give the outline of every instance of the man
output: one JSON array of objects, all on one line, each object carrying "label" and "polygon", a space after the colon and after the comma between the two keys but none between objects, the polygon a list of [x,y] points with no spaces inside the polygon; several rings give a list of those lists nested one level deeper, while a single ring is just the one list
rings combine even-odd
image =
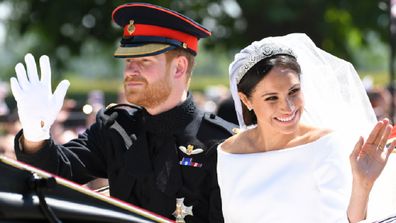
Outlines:
[{"label": "man", "polygon": [[154,5],[142,3],[133,3],[120,6],[113,11],[113,20],[124,29],[120,47],[115,51],[115,57],[125,58],[124,87],[126,99],[137,106],[116,105],[99,112],[96,122],[83,134],[78,138],[63,145],[55,145],[49,134],[49,129],[61,106],[69,84],[62,80],[52,96],[48,56],[40,58],[41,80],[39,80],[33,56],[29,54],[25,57],[27,72],[21,63],[16,66],[17,78],[11,78],[12,90],[17,103],[23,130],[17,134],[15,141],[17,159],[80,183],[84,183],[95,177],[109,178],[110,195],[139,206],[179,222],[222,222],[221,203],[216,174],[216,144],[232,134],[233,125],[213,115],[203,113],[195,107],[188,89],[194,58],[197,52],[198,39],[210,36],[210,32],[194,21],[176,12]]}]

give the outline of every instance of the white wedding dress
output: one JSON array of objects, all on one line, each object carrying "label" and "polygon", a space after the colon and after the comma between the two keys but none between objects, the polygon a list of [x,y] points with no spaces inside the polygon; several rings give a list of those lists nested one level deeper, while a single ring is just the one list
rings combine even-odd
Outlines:
[{"label": "white wedding dress", "polygon": [[259,153],[245,154],[233,154],[223,151],[220,144],[218,148],[218,158],[217,171],[222,200],[223,215],[226,223],[255,223],[266,222],[288,223],[292,222],[317,223],[323,223],[348,222],[346,213],[351,191],[352,178],[349,160],[349,155],[358,139],[339,132],[333,132],[313,142],[291,148]]}]

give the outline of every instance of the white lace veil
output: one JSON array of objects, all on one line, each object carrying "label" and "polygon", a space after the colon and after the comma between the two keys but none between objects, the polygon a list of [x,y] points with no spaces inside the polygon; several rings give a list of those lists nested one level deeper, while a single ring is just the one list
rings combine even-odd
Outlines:
[{"label": "white lace veil", "polygon": [[262,46],[267,44],[283,46],[292,49],[302,70],[301,79],[302,92],[305,98],[305,107],[301,121],[305,123],[324,128],[330,128],[334,130],[341,130],[352,131],[356,134],[366,136],[375,124],[377,120],[368,98],[367,94],[359,77],[353,66],[348,62],[332,55],[318,48],[307,35],[299,33],[296,33],[278,37],[269,37],[253,43],[240,51],[235,57],[234,61],[229,65],[230,85],[230,89],[234,102],[239,124],[241,129],[247,129],[243,119],[241,102],[237,90],[237,84],[243,76],[252,66],[265,57]]}]

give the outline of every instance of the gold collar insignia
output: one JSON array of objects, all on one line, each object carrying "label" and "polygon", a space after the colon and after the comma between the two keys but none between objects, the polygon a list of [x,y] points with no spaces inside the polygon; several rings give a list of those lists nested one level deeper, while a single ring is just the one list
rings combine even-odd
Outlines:
[{"label": "gold collar insignia", "polygon": [[183,152],[189,156],[192,155],[198,154],[203,152],[203,149],[199,148],[194,149],[194,146],[190,144],[187,147],[183,146],[179,146],[179,149]]}]

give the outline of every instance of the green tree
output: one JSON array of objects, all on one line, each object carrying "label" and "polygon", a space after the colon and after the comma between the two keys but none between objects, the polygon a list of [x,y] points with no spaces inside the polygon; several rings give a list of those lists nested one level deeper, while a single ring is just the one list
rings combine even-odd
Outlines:
[{"label": "green tree", "polygon": [[[212,37],[202,42],[207,49],[214,48],[230,52],[230,58],[235,49],[239,49],[253,41],[272,35],[281,35],[292,32],[303,32],[308,34],[317,45],[343,58],[353,61],[353,50],[367,45],[368,33],[376,33],[383,42],[388,42],[388,16],[387,1],[333,0],[307,0],[303,1],[287,0],[182,0],[156,1],[152,0],[147,2],[161,5],[181,12],[203,24],[214,32]],[[117,6],[126,2],[121,0],[59,0],[55,1],[45,0],[0,0],[0,2],[9,4],[11,8],[11,15],[6,21],[8,34],[5,46],[8,55],[16,55],[20,58],[26,52],[21,52],[20,44],[36,55],[49,54],[58,68],[64,68],[74,56],[82,55],[87,43],[95,43],[97,47],[97,53],[112,51],[118,43],[122,31],[113,24],[110,18],[112,10]]]}]

